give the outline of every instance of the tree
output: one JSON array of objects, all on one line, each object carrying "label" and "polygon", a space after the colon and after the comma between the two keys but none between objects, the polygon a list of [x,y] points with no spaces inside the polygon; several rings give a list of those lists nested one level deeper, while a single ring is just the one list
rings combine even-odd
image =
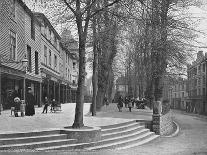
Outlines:
[{"label": "tree", "polygon": [[62,1],[73,14],[75,19],[78,31],[79,51],[79,68],[78,87],[77,89],[76,100],[75,119],[73,124],[73,128],[80,128],[84,126],[83,121],[83,103],[84,99],[83,88],[85,80],[86,70],[85,72],[85,67],[86,59],[85,61],[86,47],[86,42],[89,24],[90,21],[93,17],[95,15],[99,12],[110,6],[114,5],[114,4],[119,2],[119,0],[116,0],[112,1],[106,5],[97,10],[92,9],[95,4],[96,4],[97,0],[89,0],[83,1],[79,0],[75,1],[71,0],[64,0]]}]

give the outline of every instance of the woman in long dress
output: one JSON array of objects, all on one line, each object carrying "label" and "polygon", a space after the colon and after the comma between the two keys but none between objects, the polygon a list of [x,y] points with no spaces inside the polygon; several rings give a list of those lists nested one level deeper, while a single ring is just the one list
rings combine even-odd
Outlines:
[{"label": "woman in long dress", "polygon": [[26,100],[25,115],[28,116],[33,116],[35,114],[35,110],[34,106],[36,102],[35,99],[35,98],[32,93],[32,89],[30,88],[28,88],[28,92],[26,96]]}]

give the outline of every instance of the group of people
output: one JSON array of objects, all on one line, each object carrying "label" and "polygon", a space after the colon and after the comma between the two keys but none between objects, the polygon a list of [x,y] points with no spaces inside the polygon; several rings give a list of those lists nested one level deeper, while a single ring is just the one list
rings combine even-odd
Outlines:
[{"label": "group of people", "polygon": [[[35,99],[34,94],[33,96],[31,87],[28,87],[28,91],[26,95],[26,100],[25,105],[26,103],[25,108],[25,115],[27,116],[31,116],[35,115],[35,110],[34,106],[36,102]],[[18,111],[20,110],[20,106],[22,103],[22,102],[18,96],[17,95],[14,99],[14,107],[15,117],[18,117]]]},{"label": "group of people", "polygon": [[118,98],[118,103],[117,105],[119,112],[122,112],[122,109],[125,104],[125,108],[129,108],[130,113],[131,112],[133,107],[136,106],[137,109],[144,109],[146,105],[146,99],[142,98],[144,99],[139,100],[138,98],[128,97],[126,96],[124,99],[120,94],[119,100]]},{"label": "group of people", "polygon": [[[46,112],[47,114],[48,108],[49,104],[50,106],[49,101],[47,97],[45,97],[44,104],[43,112],[41,113],[45,113]],[[51,112],[54,111],[55,106],[57,106],[57,104],[54,98],[51,103],[51,109],[50,110]]]}]

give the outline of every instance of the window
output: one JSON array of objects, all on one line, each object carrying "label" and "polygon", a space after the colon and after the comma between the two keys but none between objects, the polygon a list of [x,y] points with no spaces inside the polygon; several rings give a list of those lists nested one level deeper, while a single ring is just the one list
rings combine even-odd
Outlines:
[{"label": "window", "polygon": [[31,47],[27,45],[27,51],[28,65],[28,69],[27,67],[28,72],[32,72],[32,68],[31,57]]},{"label": "window", "polygon": [[11,17],[15,18],[15,10],[16,12],[15,5],[15,0],[11,0],[10,11]]},{"label": "window", "polygon": [[35,39],[35,28],[34,17],[32,15],[31,20],[31,37],[34,41]]},{"label": "window", "polygon": [[35,51],[35,74],[39,74],[38,61],[38,53],[39,52]]},{"label": "window", "polygon": [[57,57],[58,56],[54,55],[54,68],[58,67],[57,66]]},{"label": "window", "polygon": [[182,98],[184,98],[184,92],[182,92]]},{"label": "window", "polygon": [[68,68],[68,80],[69,78],[70,72]]},{"label": "window", "polygon": [[205,62],[203,65],[203,72],[205,72]]},{"label": "window", "polygon": [[51,42],[51,30],[49,28],[49,39]]},{"label": "window", "polygon": [[73,69],[75,69],[76,64],[77,63],[73,62]]},{"label": "window", "polygon": [[47,48],[44,44],[44,62],[47,66]]},{"label": "window", "polygon": [[205,93],[205,88],[203,88],[203,96],[205,96],[206,92]]},{"label": "window", "polygon": [[49,50],[49,64],[51,67],[51,50]]},{"label": "window", "polygon": [[57,47],[57,39],[58,38],[54,37],[54,46]]},{"label": "window", "polygon": [[10,58],[11,60],[15,60],[16,56],[16,34],[14,32],[10,31]]}]

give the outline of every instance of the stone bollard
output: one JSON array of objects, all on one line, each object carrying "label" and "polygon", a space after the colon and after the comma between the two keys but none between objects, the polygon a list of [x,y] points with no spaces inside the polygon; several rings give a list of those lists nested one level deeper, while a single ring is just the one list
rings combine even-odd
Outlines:
[{"label": "stone bollard", "polygon": [[162,102],[160,101],[155,101],[153,105],[153,114],[161,115],[162,111]]}]

